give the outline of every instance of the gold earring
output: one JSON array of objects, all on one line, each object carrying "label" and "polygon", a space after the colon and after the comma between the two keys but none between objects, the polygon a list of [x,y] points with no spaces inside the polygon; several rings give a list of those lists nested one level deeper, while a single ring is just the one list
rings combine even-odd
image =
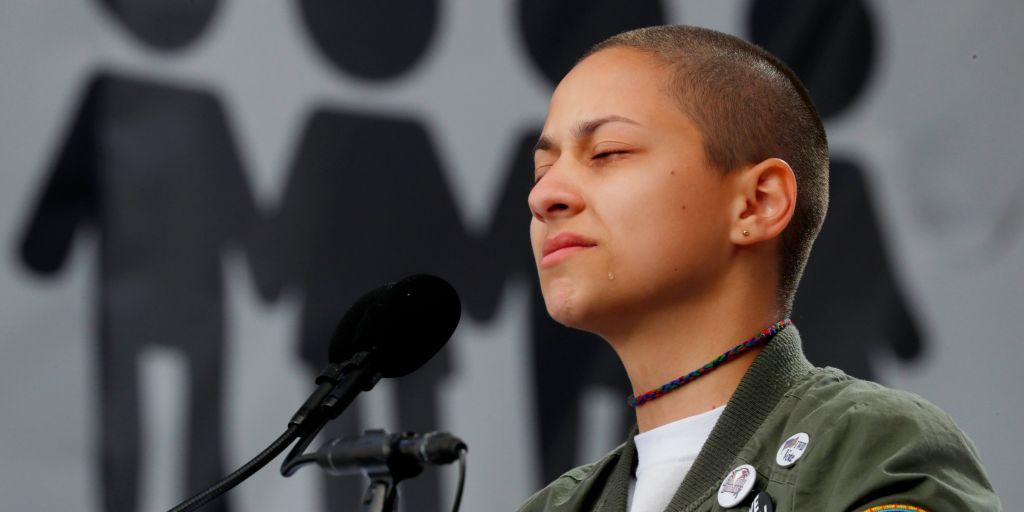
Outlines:
[{"label": "gold earring", "polygon": [[750,235],[750,231],[744,229],[742,232],[743,236],[745,236],[745,237]]}]

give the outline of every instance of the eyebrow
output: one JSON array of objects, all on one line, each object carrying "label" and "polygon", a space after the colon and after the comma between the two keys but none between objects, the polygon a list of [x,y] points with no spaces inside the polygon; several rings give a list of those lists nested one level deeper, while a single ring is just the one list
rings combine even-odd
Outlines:
[{"label": "eyebrow", "polygon": [[[635,121],[626,117],[614,114],[598,118],[579,122],[572,131],[572,134],[575,138],[580,139],[590,136],[598,129],[605,124],[613,122],[621,122],[636,125],[640,125]],[[541,135],[534,148],[534,152],[539,151],[546,151],[552,149],[554,145],[553,141],[547,136]]]}]

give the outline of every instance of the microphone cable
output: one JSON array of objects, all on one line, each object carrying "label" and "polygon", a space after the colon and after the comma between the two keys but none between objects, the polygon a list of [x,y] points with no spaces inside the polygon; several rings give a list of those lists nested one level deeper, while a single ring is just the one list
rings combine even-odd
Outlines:
[{"label": "microphone cable", "polygon": [[285,432],[263,451],[248,462],[222,480],[174,507],[170,512],[191,512],[202,506],[236,486],[263,467],[283,451],[295,438],[299,429],[299,425],[291,425]]},{"label": "microphone cable", "polygon": [[457,488],[455,498],[453,502],[452,512],[458,512],[460,507],[464,488],[467,466],[467,457],[466,455],[468,450],[465,448],[461,448],[458,450],[459,474]]}]

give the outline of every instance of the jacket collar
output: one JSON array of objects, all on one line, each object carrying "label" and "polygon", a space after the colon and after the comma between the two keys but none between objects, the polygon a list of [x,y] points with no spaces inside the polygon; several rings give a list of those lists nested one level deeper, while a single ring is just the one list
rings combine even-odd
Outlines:
[{"label": "jacket collar", "polygon": [[[684,480],[669,504],[668,510],[690,510],[711,496],[717,489],[722,478],[731,469],[737,455],[792,386],[814,368],[803,353],[799,334],[795,326],[791,325],[778,332],[759,354],[744,376]],[[600,498],[596,510],[603,512],[625,512],[629,485],[637,462],[636,450],[633,438],[636,434],[635,428],[627,442],[623,445]]]}]

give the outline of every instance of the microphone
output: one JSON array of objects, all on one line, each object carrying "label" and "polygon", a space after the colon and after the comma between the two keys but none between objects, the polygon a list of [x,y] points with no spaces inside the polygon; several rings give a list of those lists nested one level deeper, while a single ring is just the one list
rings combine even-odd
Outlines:
[{"label": "microphone", "polygon": [[259,470],[297,439],[297,443],[282,465],[281,473],[288,477],[294,469],[292,465],[326,421],[337,417],[360,392],[371,389],[380,378],[403,376],[419,368],[442,348],[456,328],[461,315],[461,304],[455,290],[443,279],[428,275],[414,275],[371,291],[357,300],[341,319],[332,336],[328,357],[329,364],[316,380],[318,387],[289,421],[287,430],[258,455],[225,478],[174,507],[170,512],[190,512],[229,490]]},{"label": "microphone", "polygon": [[398,443],[398,453],[413,457],[418,461],[424,464],[439,465],[452,463],[458,459],[460,451],[469,451],[466,443],[459,438],[447,432],[432,432],[424,434],[414,434],[406,438],[399,438]]},{"label": "microphone", "polygon": [[363,295],[349,309],[336,326],[329,345],[328,358],[329,364],[316,380],[319,387],[293,417],[289,425],[301,425],[310,416],[319,412],[325,415],[324,421],[337,417],[359,392],[371,389],[381,377],[400,377],[415,371],[435,355],[451,337],[461,318],[461,303],[455,289],[440,277],[424,274],[407,277],[397,282],[383,285]]},{"label": "microphone", "polygon": [[378,355],[381,360],[379,367],[383,377],[391,378],[403,376],[416,370],[436,354],[452,335],[461,318],[461,303],[455,289],[442,278],[420,273],[380,287],[362,296],[339,323],[332,337],[328,357],[329,363],[339,363],[349,359],[360,352],[367,351]]},{"label": "microphone", "polygon": [[392,468],[401,467],[418,473],[422,465],[438,465],[447,464],[458,460],[460,452],[468,450],[466,443],[457,437],[447,432],[434,432],[419,434],[409,432],[399,433],[388,433],[383,430],[366,430],[362,436],[351,436],[336,439],[322,446],[315,454],[317,464],[330,473],[338,475],[351,473],[386,466]]}]

